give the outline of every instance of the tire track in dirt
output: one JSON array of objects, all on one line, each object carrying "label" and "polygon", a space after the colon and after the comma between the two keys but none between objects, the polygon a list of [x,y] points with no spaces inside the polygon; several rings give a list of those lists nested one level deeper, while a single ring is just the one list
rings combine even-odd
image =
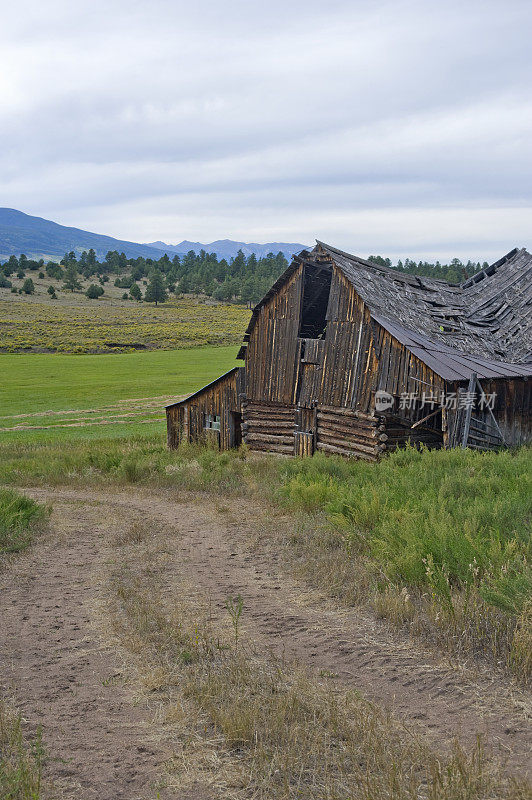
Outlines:
[{"label": "tire track in dirt", "polygon": [[[93,800],[207,800],[206,794],[177,794],[159,785],[166,761],[173,749],[153,724],[153,711],[146,702],[140,704],[123,678],[123,666],[114,650],[103,644],[99,627],[102,569],[111,552],[107,544],[117,526],[111,509],[77,500],[73,503],[58,503],[52,518],[53,530],[16,559],[0,575],[0,688],[4,696],[12,697],[32,733],[42,724],[46,758],[44,774],[46,789],[54,799]],[[56,493],[48,492],[45,497],[57,497]],[[46,493],[34,492],[42,499]]]},{"label": "tire track in dirt", "polygon": [[85,502],[142,514],[147,519],[167,525],[178,534],[170,546],[176,560],[176,579],[183,568],[187,576],[210,601],[215,615],[226,617],[226,597],[241,594],[244,599],[243,628],[265,651],[296,660],[357,689],[370,700],[389,709],[398,717],[427,735],[437,745],[446,749],[455,735],[466,746],[472,746],[481,733],[489,750],[503,758],[511,770],[524,774],[529,771],[532,733],[525,707],[528,696],[521,692],[511,693],[502,680],[482,678],[474,681],[446,666],[409,640],[400,643],[374,618],[358,609],[336,610],[313,594],[289,577],[275,561],[269,549],[258,541],[252,552],[246,547],[250,530],[260,524],[260,514],[253,522],[253,509],[247,508],[248,519],[229,524],[215,511],[212,501],[174,502],[171,495],[142,490],[109,492],[82,490],[28,489],[34,499]]}]

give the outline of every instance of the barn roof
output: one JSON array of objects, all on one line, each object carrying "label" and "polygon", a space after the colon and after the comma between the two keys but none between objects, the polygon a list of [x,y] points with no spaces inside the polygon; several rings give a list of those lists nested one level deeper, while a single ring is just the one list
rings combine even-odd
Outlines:
[{"label": "barn roof", "polygon": [[372,313],[373,318],[393,336],[404,345],[418,358],[443,379],[451,381],[469,379],[472,373],[476,373],[479,379],[522,377],[532,375],[532,363],[519,364],[497,361],[462,352],[441,342],[437,342],[419,333],[404,328],[396,322]]},{"label": "barn roof", "polygon": [[[334,263],[350,282],[369,309],[373,318],[445,380],[466,380],[474,371],[482,378],[532,376],[532,255],[525,249],[514,249],[498,261],[460,285],[440,280],[413,275],[381,266],[318,241],[312,252],[304,251],[294,257],[290,265],[255,308],[244,338],[247,342],[261,309],[304,261],[323,264],[324,260]],[[243,357],[243,347],[238,357]]]},{"label": "barn roof", "polygon": [[503,258],[461,285],[453,285],[439,280],[411,275],[377,265],[320,242],[306,260],[330,258],[352,284],[376,320],[432,369],[446,380],[463,380],[476,371],[481,378],[532,375],[532,256],[524,249],[514,249]]}]

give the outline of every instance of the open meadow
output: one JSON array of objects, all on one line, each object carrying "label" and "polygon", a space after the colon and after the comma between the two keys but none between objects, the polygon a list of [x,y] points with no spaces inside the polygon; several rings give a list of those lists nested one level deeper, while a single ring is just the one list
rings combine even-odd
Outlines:
[{"label": "open meadow", "polygon": [[164,433],[164,405],[196,390],[236,364],[236,346],[200,347],[175,350],[160,350],[108,355],[65,355],[57,354],[1,355],[0,359],[3,375],[0,391],[0,441],[43,442],[101,437],[107,438],[143,432]]}]

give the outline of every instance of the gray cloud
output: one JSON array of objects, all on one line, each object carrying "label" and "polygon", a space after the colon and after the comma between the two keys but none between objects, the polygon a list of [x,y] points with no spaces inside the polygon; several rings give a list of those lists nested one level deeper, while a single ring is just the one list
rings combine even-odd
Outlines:
[{"label": "gray cloud", "polygon": [[532,110],[529,35],[532,7],[527,0],[430,3],[425,1],[365,2],[243,2],[152,2],[79,2],[23,0],[5,11],[0,38],[0,204],[123,238],[142,240],[212,239],[222,237],[255,240],[281,239],[311,243],[315,236],[363,254],[496,257],[515,244],[531,244],[531,156]]}]

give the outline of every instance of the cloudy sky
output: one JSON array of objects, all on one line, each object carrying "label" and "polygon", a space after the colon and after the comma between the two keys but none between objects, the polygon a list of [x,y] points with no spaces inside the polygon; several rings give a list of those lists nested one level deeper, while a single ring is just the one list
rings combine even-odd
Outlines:
[{"label": "cloudy sky", "polygon": [[361,255],[378,252],[389,256],[497,258],[515,245],[532,247],[532,65],[531,49],[532,3],[528,0],[367,0],[270,0],[266,3],[252,0],[150,0],[19,0],[3,4],[0,40],[0,204],[67,224],[136,241],[231,238],[248,241],[292,241],[311,244],[316,237]]}]

